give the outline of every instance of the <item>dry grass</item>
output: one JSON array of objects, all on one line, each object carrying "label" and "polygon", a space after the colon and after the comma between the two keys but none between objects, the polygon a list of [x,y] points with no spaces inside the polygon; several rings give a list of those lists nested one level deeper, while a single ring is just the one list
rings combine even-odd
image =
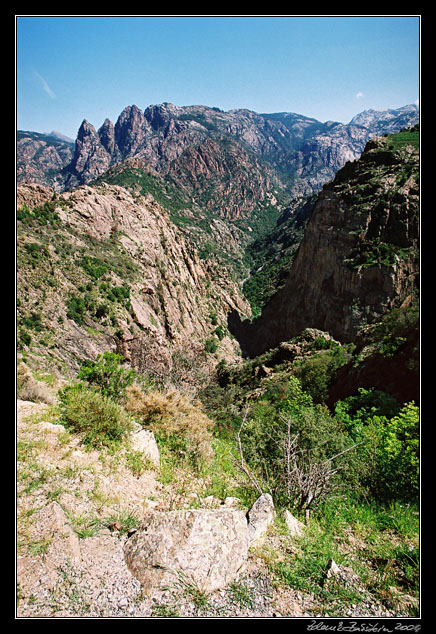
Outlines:
[{"label": "dry grass", "polygon": [[188,396],[174,390],[164,392],[156,390],[144,393],[138,386],[130,386],[127,390],[127,399],[125,409],[140,419],[143,425],[161,437],[177,439],[186,443],[186,451],[191,455],[207,461],[213,457],[212,443],[212,429],[213,423],[201,409],[200,403],[194,401]]},{"label": "dry grass", "polygon": [[25,364],[20,363],[17,369],[17,397],[24,401],[29,401],[37,403],[45,403],[53,406],[55,400],[52,393],[46,385],[38,381],[34,378]]}]

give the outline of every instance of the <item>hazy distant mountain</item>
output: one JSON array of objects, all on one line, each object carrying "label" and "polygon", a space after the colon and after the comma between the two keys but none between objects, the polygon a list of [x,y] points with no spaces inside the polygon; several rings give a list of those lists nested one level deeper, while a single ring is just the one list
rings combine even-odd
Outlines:
[{"label": "hazy distant mountain", "polygon": [[52,187],[57,191],[61,191],[64,187],[65,179],[64,170],[72,161],[74,150],[74,144],[47,134],[25,131],[17,131],[17,140],[16,155],[17,183],[35,183]]},{"label": "hazy distant mountain", "polygon": [[370,129],[374,132],[378,134],[394,133],[398,131],[398,127],[403,128],[410,127],[416,124],[419,111],[418,105],[412,104],[394,110],[390,109],[385,111],[366,110],[358,114],[350,121],[350,125],[359,125]]},{"label": "hazy distant mountain", "polygon": [[64,141],[68,143],[75,143],[74,139],[72,139],[69,137],[65,135],[60,132],[56,131],[51,131],[48,136],[53,137],[60,140]]}]

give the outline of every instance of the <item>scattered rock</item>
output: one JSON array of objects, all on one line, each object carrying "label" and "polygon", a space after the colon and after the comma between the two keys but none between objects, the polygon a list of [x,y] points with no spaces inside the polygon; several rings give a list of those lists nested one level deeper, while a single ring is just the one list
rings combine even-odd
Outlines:
[{"label": "scattered rock", "polygon": [[202,506],[209,508],[218,508],[221,504],[220,500],[216,499],[214,495],[212,495],[205,497],[202,501]]},{"label": "scattered rock", "polygon": [[40,428],[55,433],[60,433],[65,431],[65,427],[63,425],[59,424],[54,424],[46,421],[42,421],[40,424],[39,422]]},{"label": "scattered rock", "polygon": [[240,502],[239,498],[229,496],[231,497],[226,497],[223,503],[224,506],[227,507],[235,507],[239,505],[241,503]]},{"label": "scattered rock", "polygon": [[284,518],[290,534],[293,537],[299,537],[303,535],[305,527],[305,525],[296,518],[286,509],[284,513]]},{"label": "scattered rock", "polygon": [[32,533],[36,539],[52,539],[47,558],[50,554],[50,550],[60,549],[72,562],[77,563],[80,561],[80,553],[79,540],[61,506],[57,502],[53,502],[48,505],[39,511],[36,521],[33,526]]},{"label": "scattered rock", "polygon": [[358,590],[365,592],[364,588],[362,587],[362,583],[359,577],[351,568],[336,564],[336,563],[332,558],[328,564],[326,573],[325,584],[327,586],[334,583],[346,586],[353,587]]}]

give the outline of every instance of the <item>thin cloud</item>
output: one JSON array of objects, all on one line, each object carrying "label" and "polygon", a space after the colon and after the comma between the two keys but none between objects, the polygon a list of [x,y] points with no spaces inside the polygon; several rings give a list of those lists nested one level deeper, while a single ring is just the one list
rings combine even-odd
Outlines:
[{"label": "thin cloud", "polygon": [[56,97],[55,93],[52,91],[47,82],[39,73],[35,71],[34,75],[38,80],[40,82],[41,86],[46,93],[53,99],[57,98]]},{"label": "thin cloud", "polygon": [[364,96],[363,92],[359,91],[360,92],[357,92],[355,96],[357,100],[358,99],[359,99],[363,97]]}]

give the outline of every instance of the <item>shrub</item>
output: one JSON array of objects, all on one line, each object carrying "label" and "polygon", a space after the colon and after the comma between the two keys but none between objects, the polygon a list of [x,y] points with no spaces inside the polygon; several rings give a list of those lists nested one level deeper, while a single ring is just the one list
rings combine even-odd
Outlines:
[{"label": "shrub", "polygon": [[88,388],[82,383],[78,383],[66,387],[59,392],[61,418],[65,425],[76,432],[83,434],[83,443],[93,448],[109,447],[115,443],[119,443],[131,428],[131,421],[124,409],[112,400],[97,390]]},{"label": "shrub", "polygon": [[140,419],[145,428],[149,428],[174,451],[181,455],[185,454],[195,464],[203,460],[208,461],[212,456],[212,422],[202,411],[199,403],[194,402],[187,396],[175,391],[162,392],[157,390],[153,390],[147,393],[142,392],[135,384],[127,389],[126,409]]},{"label": "shrub", "polygon": [[80,296],[71,295],[67,301],[66,300],[67,314],[66,312],[68,318],[74,320],[79,326],[83,324],[84,317],[86,309],[85,301]]},{"label": "shrub", "polygon": [[17,369],[17,397],[23,400],[35,402],[41,402],[49,404],[53,404],[54,400],[51,393],[47,388],[47,386],[34,379],[28,368],[24,364],[20,363]]},{"label": "shrub", "polygon": [[215,330],[214,332],[220,341],[225,337],[225,332],[222,326],[218,326]]},{"label": "shrub", "polygon": [[32,340],[31,336],[26,330],[22,329],[21,328],[19,332],[18,343],[18,347],[21,348],[24,346],[29,346]]},{"label": "shrub", "polygon": [[289,505],[300,510],[311,508],[333,490],[354,480],[355,476],[352,453],[347,451],[353,444],[343,429],[325,406],[313,404],[312,398],[302,390],[299,380],[295,377],[291,377],[285,382],[273,382],[263,398],[252,407],[251,414],[242,427],[239,434],[243,456],[248,464],[264,481],[274,497],[277,504],[285,506]]},{"label": "shrub", "polygon": [[370,455],[372,467],[368,478],[367,485],[371,492],[379,498],[385,500],[396,499],[408,501],[416,501],[419,490],[419,408],[412,402],[404,405],[397,416],[388,419],[384,417],[372,417],[362,433],[362,437],[371,451]]},{"label": "shrub", "polygon": [[401,406],[396,400],[380,391],[359,389],[359,394],[337,403],[336,414],[344,423],[353,439],[363,443],[359,452],[361,464],[361,478],[364,485],[373,495],[382,500],[396,499],[415,500],[419,489],[419,408],[412,402]]},{"label": "shrub", "polygon": [[211,353],[211,354],[215,353],[218,347],[218,344],[215,338],[211,338],[207,339],[205,343],[205,348],[204,348],[207,353]]},{"label": "shrub", "polygon": [[78,375],[79,379],[86,380],[88,384],[95,386],[101,391],[103,395],[111,398],[117,401],[123,397],[127,387],[132,384],[136,376],[135,372],[131,369],[126,369],[120,366],[123,360],[122,356],[112,352],[107,351],[102,354],[98,354],[96,361],[84,360],[81,365]]},{"label": "shrub", "polygon": [[29,316],[22,318],[22,323],[26,328],[40,332],[43,330],[43,326],[41,314],[36,312],[32,311]]},{"label": "shrub", "polygon": [[85,272],[89,274],[94,280],[97,280],[103,276],[108,271],[108,266],[103,262],[97,258],[88,256],[84,256],[81,261],[81,265]]}]

